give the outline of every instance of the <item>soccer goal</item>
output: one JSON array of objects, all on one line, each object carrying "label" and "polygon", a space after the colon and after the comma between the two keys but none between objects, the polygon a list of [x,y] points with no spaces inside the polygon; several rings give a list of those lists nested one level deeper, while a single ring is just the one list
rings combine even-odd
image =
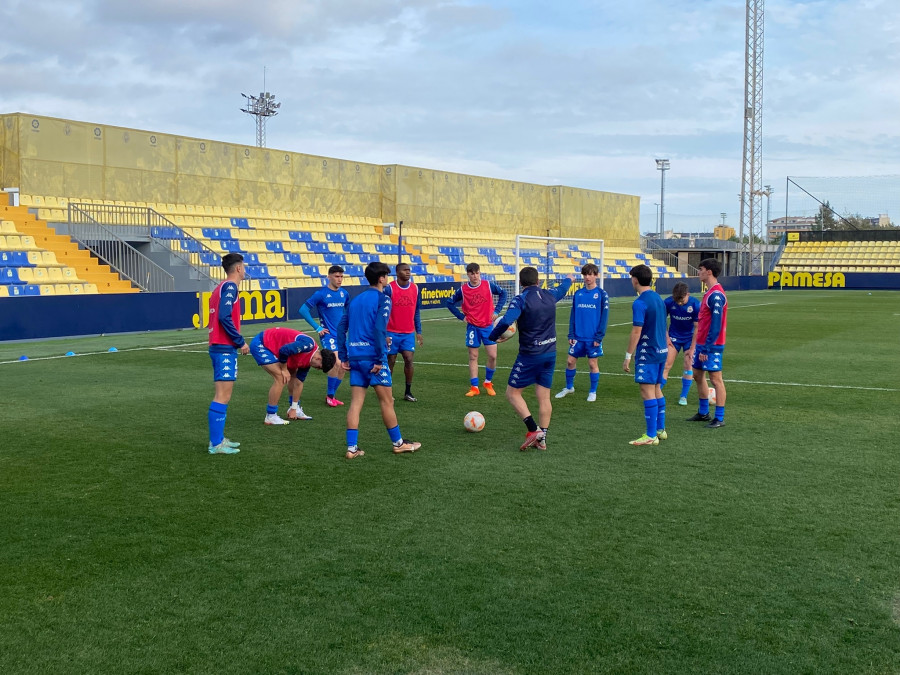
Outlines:
[{"label": "soccer goal", "polygon": [[517,295],[520,291],[518,273],[524,266],[532,266],[538,269],[541,281],[551,287],[570,274],[579,275],[583,264],[594,263],[599,268],[598,285],[603,288],[605,275],[604,260],[604,239],[565,238],[527,235],[517,235],[515,246],[515,270],[514,291]]}]

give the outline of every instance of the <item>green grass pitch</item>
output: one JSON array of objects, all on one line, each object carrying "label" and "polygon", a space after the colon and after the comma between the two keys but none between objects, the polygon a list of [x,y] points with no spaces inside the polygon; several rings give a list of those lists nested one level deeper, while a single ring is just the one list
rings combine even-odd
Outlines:
[{"label": "green grass pitch", "polygon": [[[0,673],[897,673],[900,668],[900,358],[900,295],[886,292],[731,292],[725,371],[728,393],[725,428],[713,431],[682,421],[696,410],[696,388],[686,409],[677,405],[678,368],[667,391],[669,440],[657,447],[633,448],[626,443],[644,432],[638,386],[620,370],[630,326],[630,298],[613,299],[597,403],[587,404],[586,362],[581,360],[575,395],[556,402],[546,453],[517,451],[525,429],[502,396],[516,344],[501,345],[496,398],[468,399],[462,325],[443,311],[427,311],[414,386],[419,403],[395,403],[404,435],[424,444],[414,455],[393,456],[372,393],[363,412],[360,437],[365,459],[345,461],[344,410],[324,406],[325,377],[313,370],[302,403],[314,420],[277,428],[262,425],[269,378],[249,357],[242,359],[225,433],[243,443],[239,456],[207,455],[206,414],[213,387],[201,331],[0,344]],[[487,417],[482,434],[465,433],[462,416],[474,408]],[[554,392],[563,386],[564,353],[561,343]],[[395,370],[395,393],[402,395],[402,360]],[[244,326],[248,338],[263,326]],[[350,400],[346,381],[338,396]]]}]

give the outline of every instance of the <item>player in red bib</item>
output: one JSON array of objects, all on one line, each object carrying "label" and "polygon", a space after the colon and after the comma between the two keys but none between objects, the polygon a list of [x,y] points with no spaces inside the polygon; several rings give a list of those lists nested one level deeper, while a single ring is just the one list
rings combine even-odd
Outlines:
[{"label": "player in red bib", "polygon": [[[446,302],[448,309],[459,319],[466,322],[466,343],[469,355],[470,388],[466,395],[470,397],[479,395],[478,365],[479,345],[484,345],[487,358],[484,385],[488,395],[492,396],[496,395],[492,382],[497,360],[497,343],[489,339],[494,320],[505,305],[507,296],[507,292],[493,282],[482,281],[478,263],[468,263],[466,270],[469,281],[461,286]],[[495,305],[493,300],[494,295],[499,296]],[[462,311],[455,306],[462,302]]]},{"label": "player in red bib", "polygon": [[388,365],[392,374],[398,352],[403,357],[406,386],[404,401],[417,402],[411,391],[414,369],[414,353],[417,342],[420,347],[423,343],[420,315],[421,302],[418,286],[411,281],[411,269],[408,263],[398,263],[395,268],[396,280],[391,282],[385,287],[384,292],[392,300],[391,311],[387,326],[387,334],[389,342],[388,353]]},{"label": "player in red bib", "polygon": [[209,352],[214,371],[215,394],[208,411],[209,445],[208,450],[210,454],[236,454],[240,444],[229,440],[223,435],[228,407],[237,375],[237,354],[249,354],[249,348],[240,332],[241,310],[237,285],[245,278],[243,256],[237,253],[229,253],[222,258],[222,265],[227,278],[212,292],[209,303]]},{"label": "player in red bib", "polygon": [[[693,375],[698,388],[699,402],[698,412],[687,421],[708,421],[707,428],[719,428],[725,425],[724,418],[726,392],[722,373],[727,323],[727,300],[723,287],[718,283],[718,278],[722,271],[722,263],[713,257],[701,261],[698,266],[700,281],[709,288],[702,299],[700,307],[693,364]],[[714,418],[709,415],[709,387],[706,381],[706,372],[715,390],[715,413]]]},{"label": "player in red bib", "polygon": [[268,425],[285,425],[290,423],[278,415],[278,405],[284,386],[289,383],[289,390],[293,401],[288,413],[288,419],[297,420],[308,420],[312,418],[304,413],[300,404],[303,385],[310,368],[315,368],[329,373],[337,361],[334,351],[319,348],[314,339],[297,330],[285,327],[274,327],[261,332],[254,337],[250,345],[250,351],[257,363],[273,377],[273,382],[269,390],[268,401],[264,423]]}]

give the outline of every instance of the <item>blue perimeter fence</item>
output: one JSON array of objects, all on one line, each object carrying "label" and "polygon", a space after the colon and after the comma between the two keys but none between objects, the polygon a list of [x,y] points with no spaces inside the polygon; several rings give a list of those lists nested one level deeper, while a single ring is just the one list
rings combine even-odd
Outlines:
[{"label": "blue perimeter fence", "polygon": [[[0,341],[17,341],[63,337],[185,329],[204,329],[207,323],[208,294],[186,293],[142,293],[132,294],[0,298]],[[813,275],[795,275],[789,280],[770,277],[726,277],[720,280],[726,291],[777,289],[884,290],[900,290],[900,274],[849,273],[842,275],[818,278]],[[267,323],[299,319],[299,309],[317,288],[241,292],[243,311],[242,324]],[[420,284],[424,308],[439,308],[451,296],[459,283]],[[701,293],[700,282],[697,278],[656,280],[656,290],[663,296],[669,295],[675,283],[685,281],[692,293]],[[604,286],[611,297],[625,297],[634,295],[630,279],[606,279]],[[352,296],[362,291],[365,287],[346,287]]]}]

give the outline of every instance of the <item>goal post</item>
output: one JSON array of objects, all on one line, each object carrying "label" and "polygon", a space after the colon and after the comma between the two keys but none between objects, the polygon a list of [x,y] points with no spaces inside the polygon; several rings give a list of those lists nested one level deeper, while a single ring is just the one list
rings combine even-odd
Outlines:
[{"label": "goal post", "polygon": [[514,287],[516,296],[520,291],[518,272],[525,266],[534,266],[539,270],[541,278],[551,285],[558,279],[566,277],[570,273],[578,274],[583,264],[594,263],[599,268],[598,285],[603,288],[605,275],[604,260],[604,239],[568,238],[517,234],[515,244],[515,274]]}]

